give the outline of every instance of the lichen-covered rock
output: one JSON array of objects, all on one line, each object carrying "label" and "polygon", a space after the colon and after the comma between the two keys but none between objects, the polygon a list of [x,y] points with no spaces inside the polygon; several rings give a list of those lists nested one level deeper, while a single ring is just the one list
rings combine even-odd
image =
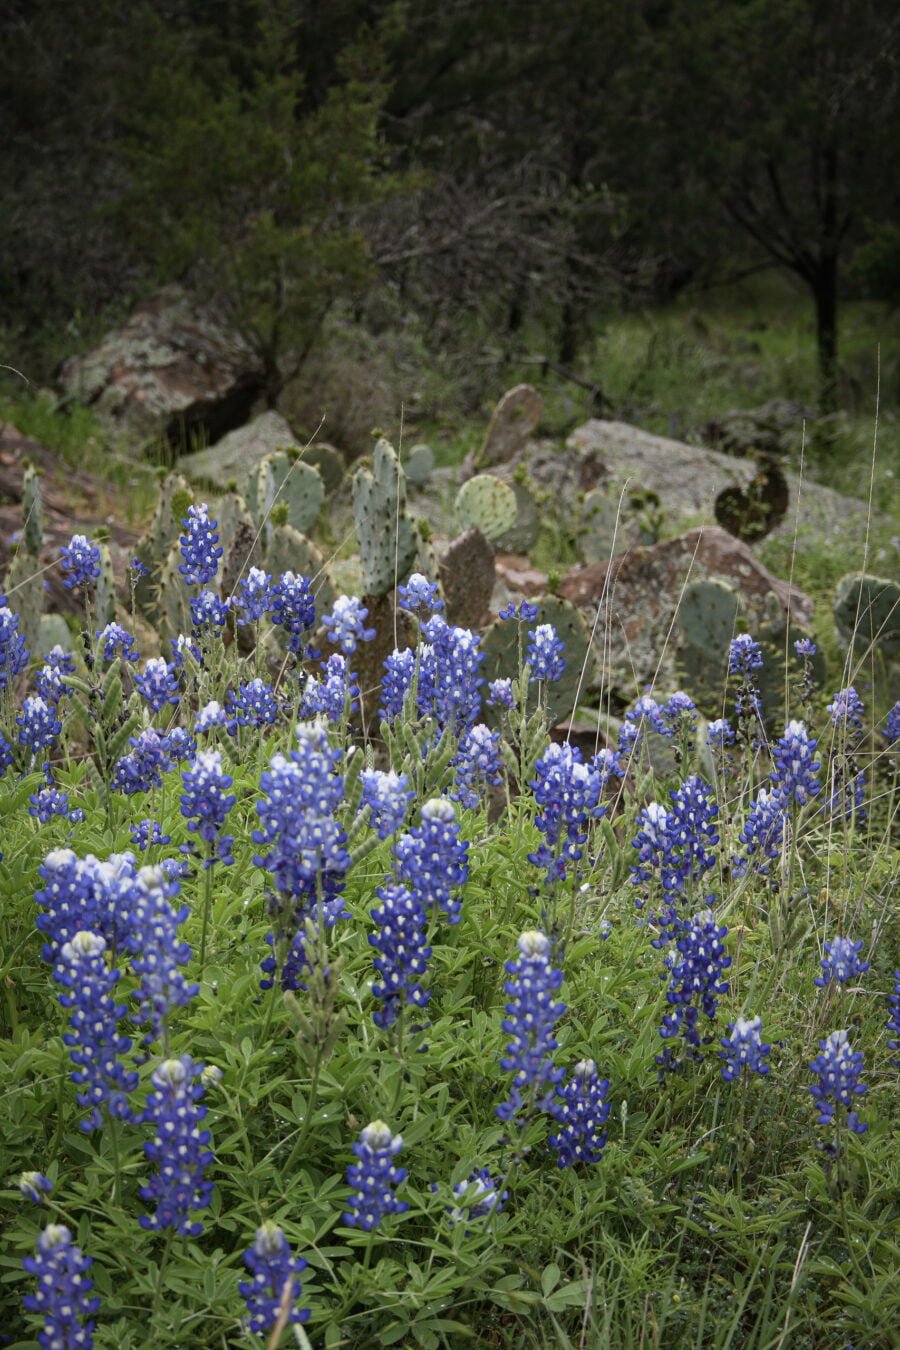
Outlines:
[{"label": "lichen-covered rock", "polygon": [[531,385],[522,384],[509,389],[499,401],[492,415],[483,445],[474,458],[474,468],[481,469],[509,462],[525,445],[537,428],[543,409],[543,398]]},{"label": "lichen-covered rock", "polygon": [[182,447],[200,428],[213,440],[245,421],[263,385],[248,348],[177,286],[168,286],[138,306],[121,327],[107,335],[93,351],[67,361],[60,371],[60,383],[65,393],[89,404],[106,423],[137,448],[163,436]]},{"label": "lichen-covered rock", "polygon": [[246,489],[248,480],[262,460],[279,450],[285,450],[296,445],[296,438],[288,422],[276,411],[268,411],[230,432],[204,450],[181,458],[178,468],[193,481],[223,492],[233,483],[242,491]]},{"label": "lichen-covered rock", "polygon": [[[678,682],[674,621],[683,585],[710,578],[727,583],[739,598],[742,614],[750,631],[774,618],[791,614],[795,620],[807,625],[812,617],[812,602],[799,590],[776,578],[763,566],[748,547],[718,527],[692,531],[652,546],[634,548],[616,556],[611,563],[572,567],[559,584],[559,594],[577,605],[594,631],[594,646],[598,667],[617,691],[629,701],[650,684],[675,688]],[[719,651],[710,654],[710,662],[719,663]]]},{"label": "lichen-covered rock", "polygon": [[489,541],[478,527],[471,527],[449,543],[439,562],[438,573],[445,601],[448,621],[462,627],[475,628],[480,626],[488,613],[495,582],[494,552]]},{"label": "lichen-covered rock", "polygon": [[729,411],[708,422],[703,429],[704,440],[722,452],[740,457],[761,453],[782,456],[799,449],[803,423],[810,424],[817,416],[815,410],[795,400],[775,398],[754,409]]}]

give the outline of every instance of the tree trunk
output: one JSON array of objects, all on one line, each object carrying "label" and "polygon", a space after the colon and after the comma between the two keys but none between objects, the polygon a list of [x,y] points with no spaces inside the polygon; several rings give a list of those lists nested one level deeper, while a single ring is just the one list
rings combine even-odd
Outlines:
[{"label": "tree trunk", "polygon": [[838,260],[836,255],[826,255],[821,258],[811,283],[816,309],[816,332],[820,382],[820,400],[821,412],[828,414],[836,409],[838,400],[837,377],[837,336]]}]

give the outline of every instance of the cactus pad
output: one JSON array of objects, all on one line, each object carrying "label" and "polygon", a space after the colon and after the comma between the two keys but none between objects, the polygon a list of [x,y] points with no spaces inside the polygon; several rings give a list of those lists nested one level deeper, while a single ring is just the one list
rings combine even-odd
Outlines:
[{"label": "cactus pad", "polygon": [[498,539],[515,525],[517,514],[516,496],[511,486],[490,474],[478,474],[462,485],[456,497],[456,512],[460,530],[464,531],[474,525],[490,540]]},{"label": "cactus pad", "polygon": [[366,594],[374,598],[384,595],[407,576],[416,556],[417,538],[414,526],[405,510],[406,490],[404,473],[393,447],[382,438],[376,443],[371,470],[364,464],[359,466],[354,475],[352,489],[353,512],[359,545],[360,559]]}]

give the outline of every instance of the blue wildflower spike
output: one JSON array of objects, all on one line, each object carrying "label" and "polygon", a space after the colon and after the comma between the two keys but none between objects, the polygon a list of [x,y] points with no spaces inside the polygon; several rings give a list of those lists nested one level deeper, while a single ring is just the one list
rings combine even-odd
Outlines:
[{"label": "blue wildflower spike", "polygon": [[356,1192],[350,1201],[351,1207],[343,1216],[345,1225],[371,1231],[379,1226],[385,1217],[404,1212],[409,1208],[408,1203],[397,1199],[394,1192],[407,1176],[406,1169],[394,1167],[393,1160],[403,1147],[402,1135],[394,1135],[385,1121],[376,1120],[362,1129],[358,1143],[353,1144],[353,1151],[358,1161],[347,1168],[346,1183]]},{"label": "blue wildflower spike", "polygon": [[501,1026],[510,1038],[500,1065],[503,1070],[514,1075],[509,1097],[495,1109],[500,1120],[515,1125],[520,1114],[529,1105],[540,1110],[549,1109],[555,1088],[562,1076],[562,1070],[554,1066],[552,1056],[558,1046],[553,1031],[566,1006],[553,996],[562,984],[562,972],[552,967],[550,940],[539,930],[528,930],[518,938],[518,959],[506,963],[505,968],[510,978],[503,983],[510,1001],[505,1005],[507,1016]]},{"label": "blue wildflower spike", "polygon": [[304,1259],[293,1255],[283,1230],[271,1220],[267,1220],[257,1229],[253,1245],[244,1253],[244,1262],[251,1274],[251,1280],[239,1282],[238,1289],[247,1306],[247,1329],[252,1335],[263,1336],[273,1328],[283,1307],[288,1307],[287,1325],[301,1324],[309,1319],[309,1309],[298,1308],[297,1302],[302,1295],[302,1287],[299,1277],[308,1264]]},{"label": "blue wildflower spike", "polygon": [[43,1328],[37,1340],[45,1350],[89,1350],[93,1345],[94,1315],[101,1304],[98,1296],[90,1296],[93,1283],[86,1273],[93,1263],[73,1241],[71,1231],[62,1224],[49,1224],[40,1235],[35,1256],[23,1258],[23,1268],[37,1279],[37,1293],[24,1296],[23,1305],[27,1311],[44,1317]]},{"label": "blue wildflower spike", "polygon": [[728,1035],[721,1040],[722,1049],[718,1056],[724,1061],[721,1072],[724,1081],[731,1081],[741,1076],[743,1072],[767,1075],[771,1066],[765,1062],[771,1051],[771,1046],[761,1041],[761,1018],[757,1016],[751,1019],[740,1017],[728,1025]]},{"label": "blue wildflower spike", "polygon": [[200,1128],[207,1109],[199,1104],[203,1096],[202,1065],[197,1065],[187,1054],[180,1058],[164,1060],[152,1076],[152,1089],[140,1120],[154,1127],[154,1137],[144,1144],[144,1154],[156,1169],[147,1184],[140,1189],[141,1199],[156,1206],[152,1214],[139,1216],[140,1226],[150,1230],[172,1229],[181,1236],[199,1236],[203,1224],[191,1218],[192,1213],[208,1207],[213,1188],[205,1173],[213,1158],[210,1131]]}]

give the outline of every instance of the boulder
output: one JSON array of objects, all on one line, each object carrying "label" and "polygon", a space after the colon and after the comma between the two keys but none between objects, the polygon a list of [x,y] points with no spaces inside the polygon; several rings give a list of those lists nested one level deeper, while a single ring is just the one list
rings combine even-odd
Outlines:
[{"label": "boulder", "polygon": [[475,468],[482,469],[506,463],[521,451],[536,429],[543,411],[543,398],[531,385],[521,384],[509,389],[499,401],[491,418],[484,442],[474,461]]},{"label": "boulder", "polygon": [[722,452],[741,457],[758,453],[780,456],[799,449],[803,423],[811,424],[818,416],[815,410],[795,400],[775,398],[755,409],[743,410],[731,410],[708,422],[702,432],[704,441]]},{"label": "boulder", "polygon": [[137,307],[121,327],[107,335],[93,351],[65,362],[58,377],[64,393],[90,405],[104,422],[137,449],[163,437],[179,447],[189,444],[192,435],[201,434],[214,441],[246,420],[263,387],[259,372],[248,349],[177,286],[168,286]]},{"label": "boulder", "polygon": [[[658,496],[667,531],[715,521],[715,501],[724,490],[736,486],[748,490],[759,471],[755,462],[745,462],[699,445],[691,445],[652,434],[625,423],[592,419],[576,430],[566,442],[574,464],[583,467],[589,455],[601,462],[606,473],[602,483],[610,493],[618,493],[624,485],[649,491]],[[800,537],[814,534],[820,544],[830,538],[847,543],[848,533],[864,541],[867,525],[867,504],[812,481],[806,473],[801,486],[796,474],[785,472],[789,500],[785,514],[769,537],[791,537],[796,527]]]},{"label": "boulder", "polygon": [[226,435],[205,450],[183,457],[179,462],[179,469],[191,480],[209,485],[223,492],[230,482],[235,482],[239,490],[245,492],[250,475],[270,453],[296,445],[296,437],[286,420],[276,411],[268,411]]},{"label": "boulder", "polygon": [[624,698],[631,699],[649,684],[676,687],[678,680],[673,623],[686,579],[714,578],[728,583],[739,596],[740,612],[751,630],[775,619],[791,618],[795,623],[808,624],[812,616],[812,602],[803,592],[772,575],[747,546],[718,527],[697,529],[649,547],[637,547],[617,555],[611,562],[571,568],[559,583],[558,594],[580,608],[594,634],[595,656],[602,675]]}]

